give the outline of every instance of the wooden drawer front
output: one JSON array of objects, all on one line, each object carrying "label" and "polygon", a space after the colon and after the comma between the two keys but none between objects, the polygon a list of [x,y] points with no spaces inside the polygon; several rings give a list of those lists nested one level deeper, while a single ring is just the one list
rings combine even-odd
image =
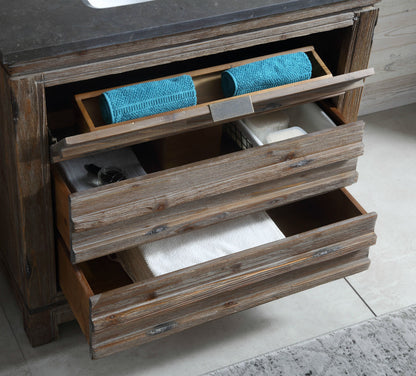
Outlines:
[{"label": "wooden drawer front", "polygon": [[102,187],[72,194],[58,175],[56,179],[57,226],[71,253],[71,259],[75,263],[98,257],[162,238],[261,209],[267,209],[289,202],[351,184],[356,181],[356,158],[363,153],[362,139],[364,123],[358,122],[259,147],[236,152],[204,161],[162,171]]},{"label": "wooden drawer front", "polygon": [[115,124],[104,125],[99,110],[99,95],[108,89],[77,95],[76,99],[81,115],[83,129],[86,133],[65,138],[51,147],[51,154],[52,162],[57,162],[112,148],[126,146],[148,141],[171,135],[220,124],[242,118],[248,115],[257,114],[282,109],[306,102],[312,102],[339,95],[347,91],[364,86],[364,79],[374,73],[373,68],[333,77],[331,73],[311,46],[273,55],[278,55],[302,51],[310,56],[313,68],[312,79],[224,99],[221,90],[221,72],[229,68],[272,56],[263,56],[259,58],[242,61],[186,73],[193,77],[197,92],[198,102],[196,106]]},{"label": "wooden drawer front", "polygon": [[[368,248],[375,243],[374,227],[376,215],[366,213],[345,190],[338,190],[323,195],[271,210],[269,214],[287,238],[167,274],[130,284],[115,277],[114,289],[108,286],[112,274],[100,266],[95,267],[96,272],[91,272],[90,262],[72,265],[61,241],[59,254],[60,284],[90,344],[93,357],[100,357],[186,329],[195,325],[263,303],[339,278],[364,270],[369,267]],[[101,284],[97,282],[99,273],[103,273]]]}]

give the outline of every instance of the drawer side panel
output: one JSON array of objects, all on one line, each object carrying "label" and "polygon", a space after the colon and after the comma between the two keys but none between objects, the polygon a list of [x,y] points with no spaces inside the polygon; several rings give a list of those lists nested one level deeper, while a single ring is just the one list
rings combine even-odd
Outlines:
[{"label": "drawer side panel", "polygon": [[59,275],[59,282],[63,292],[70,306],[72,311],[80,326],[82,331],[89,341],[90,337],[90,319],[89,298],[93,296],[93,293],[83,273],[79,270],[77,266],[73,266],[70,261],[64,245],[61,239],[58,239],[57,243]]}]

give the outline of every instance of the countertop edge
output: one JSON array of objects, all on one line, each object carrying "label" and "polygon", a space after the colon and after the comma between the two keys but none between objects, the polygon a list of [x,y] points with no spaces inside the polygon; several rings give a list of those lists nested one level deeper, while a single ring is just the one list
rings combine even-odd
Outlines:
[{"label": "countertop edge", "polygon": [[59,45],[47,46],[43,47],[10,52],[9,53],[0,51],[0,61],[6,67],[21,65],[35,61],[66,55],[80,53],[89,50],[108,47],[114,45],[127,43],[154,38],[194,31],[217,26],[246,21],[253,19],[282,14],[289,12],[333,4],[334,3],[343,2],[339,0],[317,0],[313,1],[293,0],[288,2],[239,11],[231,13],[204,18],[179,22],[147,28],[118,33],[111,35],[72,42],[65,42]]}]

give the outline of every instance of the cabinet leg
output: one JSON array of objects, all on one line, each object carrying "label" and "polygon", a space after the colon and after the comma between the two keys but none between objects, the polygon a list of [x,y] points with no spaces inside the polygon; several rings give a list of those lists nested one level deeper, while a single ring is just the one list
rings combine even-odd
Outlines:
[{"label": "cabinet leg", "polygon": [[58,324],[55,318],[54,310],[52,309],[34,313],[29,312],[25,307],[23,313],[24,328],[30,342],[33,347],[38,346],[49,343],[57,338],[58,334]]}]

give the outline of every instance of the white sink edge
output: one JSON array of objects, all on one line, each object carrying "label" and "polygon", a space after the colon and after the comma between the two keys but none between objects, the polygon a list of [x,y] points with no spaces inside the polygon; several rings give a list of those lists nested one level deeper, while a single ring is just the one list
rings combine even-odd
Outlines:
[{"label": "white sink edge", "polygon": [[84,4],[92,8],[99,9],[110,8],[122,6],[135,4],[153,1],[154,0],[82,0]]}]

